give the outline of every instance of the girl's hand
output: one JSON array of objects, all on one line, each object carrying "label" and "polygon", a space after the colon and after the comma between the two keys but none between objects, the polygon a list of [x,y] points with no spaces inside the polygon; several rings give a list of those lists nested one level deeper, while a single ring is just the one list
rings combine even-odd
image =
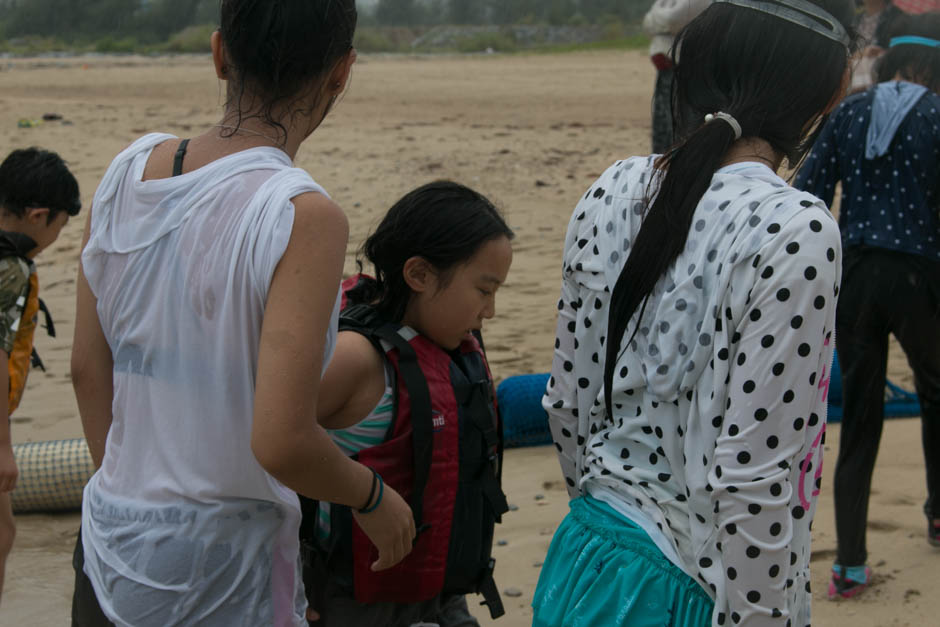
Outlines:
[{"label": "girl's hand", "polygon": [[397,564],[411,552],[416,532],[414,520],[410,506],[394,489],[385,484],[382,501],[376,510],[368,514],[363,514],[353,509],[353,515],[360,527],[377,548],[380,556],[371,566],[371,571],[379,571],[387,569]]}]

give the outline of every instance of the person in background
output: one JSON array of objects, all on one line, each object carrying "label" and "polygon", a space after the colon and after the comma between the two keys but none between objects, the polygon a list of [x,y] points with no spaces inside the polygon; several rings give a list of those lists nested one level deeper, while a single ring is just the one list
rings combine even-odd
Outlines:
[{"label": "person in background", "polygon": [[845,254],[841,295],[837,316],[838,354],[843,384],[843,416],[834,482],[837,552],[829,586],[829,597],[851,597],[865,590],[871,579],[866,542],[866,529],[871,482],[884,420],[884,396],[889,334],[896,336],[910,364],[922,409],[922,435],[927,477],[927,541],[940,547],[940,13],[934,12],[902,19],[877,65],[878,85],[846,99],[827,123],[794,184],[831,204],[837,183],[842,184],[839,218]]},{"label": "person in background", "polygon": [[652,37],[649,52],[653,64],[656,69],[656,78],[652,102],[652,153],[664,154],[678,137],[679,124],[683,124],[682,120],[674,120],[674,109],[673,86],[675,57],[672,53],[673,42],[679,31],[710,4],[711,0],[656,0],[643,18],[643,30]]},{"label": "person in background", "polygon": [[10,417],[21,401],[33,355],[33,339],[40,307],[38,277],[33,259],[54,242],[71,217],[79,213],[81,205],[78,183],[57,153],[36,148],[27,148],[12,151],[0,165],[0,357],[7,365],[0,369],[0,390],[8,390],[0,402],[0,595],[3,591],[5,564],[13,545],[15,530],[11,499],[18,477],[11,441]]},{"label": "person in background", "polygon": [[852,93],[866,90],[875,82],[874,67],[876,60],[886,51],[889,41],[889,34],[895,21],[905,13],[891,0],[863,0],[863,8],[856,27],[858,51],[853,57],[853,72],[849,90]]}]

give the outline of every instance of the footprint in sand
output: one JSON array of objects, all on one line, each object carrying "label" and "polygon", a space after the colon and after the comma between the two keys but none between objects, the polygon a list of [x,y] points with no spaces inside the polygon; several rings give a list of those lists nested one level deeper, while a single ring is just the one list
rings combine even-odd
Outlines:
[{"label": "footprint in sand", "polygon": [[884,503],[890,505],[896,505],[907,506],[914,505],[915,503],[914,499],[903,495],[897,495],[885,500]]},{"label": "footprint in sand", "polygon": [[889,532],[898,530],[900,527],[893,523],[885,521],[875,520],[868,520],[867,527],[869,530],[881,532]]},{"label": "footprint in sand", "polygon": [[811,555],[810,561],[813,562],[824,560],[827,561],[834,560],[836,556],[837,552],[835,549],[822,549],[818,550],[812,550]]}]

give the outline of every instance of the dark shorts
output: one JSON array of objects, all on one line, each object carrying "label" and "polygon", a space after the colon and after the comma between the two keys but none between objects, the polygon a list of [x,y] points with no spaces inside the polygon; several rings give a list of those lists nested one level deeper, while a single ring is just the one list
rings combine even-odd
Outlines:
[{"label": "dark shorts", "polygon": [[75,582],[72,603],[72,627],[114,627],[113,623],[105,616],[99,604],[90,579],[84,572],[84,557],[81,531],[79,531],[73,556],[73,567],[75,571]]}]

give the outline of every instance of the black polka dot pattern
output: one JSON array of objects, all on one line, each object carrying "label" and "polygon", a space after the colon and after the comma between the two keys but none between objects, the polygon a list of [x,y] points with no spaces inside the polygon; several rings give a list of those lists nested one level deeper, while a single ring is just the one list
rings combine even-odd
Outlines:
[{"label": "black polka dot pattern", "polygon": [[793,624],[809,624],[809,545],[826,408],[825,402],[832,352],[831,337],[841,260],[838,229],[828,211],[814,198],[794,190],[762,166],[738,163],[721,171],[695,211],[685,250],[653,289],[641,320],[635,313],[623,341],[613,380],[613,416],[606,416],[603,386],[606,330],[610,295],[646,211],[644,200],[652,168],[650,159],[636,158],[616,163],[587,191],[575,211],[567,233],[552,379],[544,400],[569,493],[574,496],[595,485],[639,511],[695,579],[715,597],[718,624],[736,624],[769,617],[774,608],[785,608]]}]

